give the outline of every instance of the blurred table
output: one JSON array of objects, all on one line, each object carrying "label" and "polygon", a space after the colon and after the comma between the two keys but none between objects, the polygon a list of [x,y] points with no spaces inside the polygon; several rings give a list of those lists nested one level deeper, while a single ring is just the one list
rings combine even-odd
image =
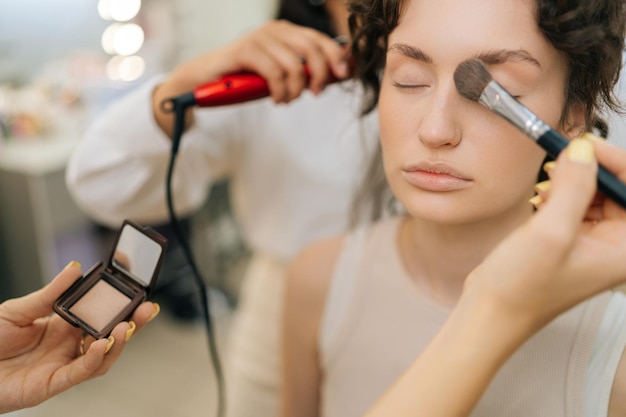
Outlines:
[{"label": "blurred table", "polygon": [[25,294],[39,288],[53,277],[69,260],[77,260],[87,267],[100,257],[101,250],[94,238],[94,225],[74,204],[66,189],[64,177],[67,160],[78,139],[78,134],[64,136],[14,140],[0,145],[0,300]]}]

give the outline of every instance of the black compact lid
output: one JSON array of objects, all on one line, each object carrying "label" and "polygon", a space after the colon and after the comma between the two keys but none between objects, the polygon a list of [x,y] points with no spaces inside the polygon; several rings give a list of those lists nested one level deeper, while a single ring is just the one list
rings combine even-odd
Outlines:
[{"label": "black compact lid", "polygon": [[108,269],[114,274],[120,274],[130,278],[149,292],[151,291],[154,285],[164,258],[167,246],[167,239],[150,227],[143,227],[129,220],[125,220],[117,234],[113,250],[108,263]]}]

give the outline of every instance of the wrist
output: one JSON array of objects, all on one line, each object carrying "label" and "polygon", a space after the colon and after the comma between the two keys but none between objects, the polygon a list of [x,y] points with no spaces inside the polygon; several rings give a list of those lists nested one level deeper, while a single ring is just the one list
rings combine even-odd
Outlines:
[{"label": "wrist", "polygon": [[[171,137],[174,127],[174,112],[169,112],[164,110],[163,102],[168,99],[176,97],[189,91],[188,89],[180,93],[180,89],[172,89],[165,83],[156,86],[152,93],[152,112],[155,121],[162,131],[169,137]],[[193,122],[193,116],[192,107],[189,107],[185,114],[185,131]]]},{"label": "wrist", "polygon": [[542,327],[539,318],[534,315],[532,311],[515,308],[515,304],[493,292],[470,287],[465,289],[461,298],[451,317],[451,321],[455,322],[459,329],[470,329],[466,337],[470,345],[480,348],[487,346],[492,350],[491,354],[499,356],[505,360],[527,340]]}]

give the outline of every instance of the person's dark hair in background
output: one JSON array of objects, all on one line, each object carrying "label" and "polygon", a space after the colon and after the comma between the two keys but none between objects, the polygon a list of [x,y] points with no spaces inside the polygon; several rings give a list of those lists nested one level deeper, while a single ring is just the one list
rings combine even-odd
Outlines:
[{"label": "person's dark hair in background", "polygon": [[276,18],[286,20],[299,25],[312,28],[322,32],[334,38],[337,34],[333,28],[332,20],[324,6],[327,0],[281,0]]}]

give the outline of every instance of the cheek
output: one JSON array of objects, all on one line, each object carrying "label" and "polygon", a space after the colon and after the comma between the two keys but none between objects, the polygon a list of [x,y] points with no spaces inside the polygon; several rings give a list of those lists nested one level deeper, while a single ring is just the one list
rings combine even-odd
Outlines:
[{"label": "cheek", "polygon": [[378,111],[379,123],[380,142],[382,151],[383,162],[386,172],[389,165],[388,160],[396,147],[393,144],[399,142],[397,138],[400,134],[401,128],[395,112],[393,104],[384,93],[384,89],[382,89],[379,101]]},{"label": "cheek", "polygon": [[401,99],[393,92],[391,87],[383,85],[380,93],[378,111],[381,146],[384,154],[388,155],[393,152],[403,152],[403,142],[407,139],[411,140],[417,136],[414,133],[419,112],[411,104]]},{"label": "cheek", "polygon": [[472,113],[467,113],[463,127],[463,140],[460,146],[466,146],[465,155],[473,159],[472,165],[484,173],[492,173],[502,175],[503,179],[513,180],[517,177],[528,178],[535,178],[541,168],[541,164],[547,153],[529,137],[503,118],[488,111],[484,111],[480,108],[474,108]]},{"label": "cheek", "polygon": [[481,166],[486,175],[481,178],[490,184],[488,188],[505,195],[522,193],[522,197],[528,193],[532,193],[533,186],[537,181],[538,174],[542,168],[542,163],[546,155],[544,151],[529,139],[520,134],[516,134],[504,140],[500,140],[498,146],[494,146],[491,152],[486,150],[484,156],[478,161],[478,166]]},{"label": "cheek", "polygon": [[396,137],[397,133],[397,125],[391,122],[388,117],[381,117],[381,122],[379,126],[380,132],[380,139],[382,162],[386,178],[390,185],[393,183],[393,171],[392,167],[395,165],[393,161],[395,160],[394,154],[397,152],[398,146],[398,141]]}]

